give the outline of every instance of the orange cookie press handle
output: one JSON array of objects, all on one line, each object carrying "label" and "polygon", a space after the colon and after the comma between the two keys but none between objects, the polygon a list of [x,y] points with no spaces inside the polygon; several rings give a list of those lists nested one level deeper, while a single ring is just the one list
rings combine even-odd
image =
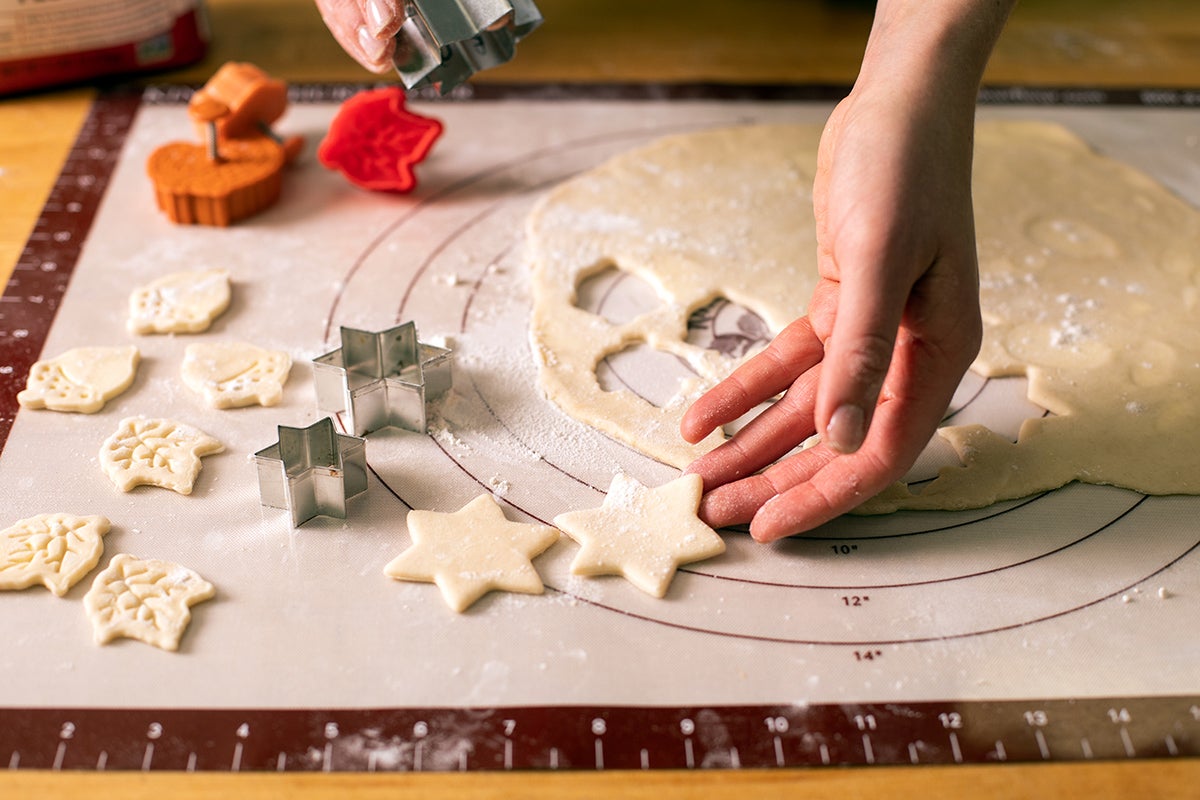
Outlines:
[{"label": "orange cookie press handle", "polygon": [[218,131],[223,138],[243,138],[265,133],[263,128],[271,125],[282,116],[287,106],[287,85],[281,80],[272,78],[255,65],[244,62],[228,62],[220,68],[206,84],[194,94],[188,104],[188,113],[197,126],[199,135],[206,136],[206,127],[215,120]]},{"label": "orange cookie press handle", "polygon": [[298,154],[304,143],[300,137],[279,138],[269,127],[287,108],[287,87],[252,64],[231,62],[224,65],[203,88],[194,93],[187,110],[204,143],[172,142],[155,149],[147,163],[147,171],[153,183],[158,206],[173,222],[225,226],[258,213],[274,204],[281,194],[283,166]]}]

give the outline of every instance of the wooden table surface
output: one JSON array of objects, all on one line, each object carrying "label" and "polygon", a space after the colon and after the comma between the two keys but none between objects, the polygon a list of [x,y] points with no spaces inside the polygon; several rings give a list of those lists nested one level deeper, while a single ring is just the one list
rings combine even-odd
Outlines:
[{"label": "wooden table surface", "polygon": [[[102,796],[126,799],[239,795],[246,798],[297,796],[310,798],[389,797],[405,792],[428,798],[524,797],[738,798],[785,795],[844,800],[860,797],[1083,798],[1194,797],[1200,794],[1200,760],[1115,763],[711,772],[419,775],[287,775],[63,774],[29,771],[0,771],[0,797]],[[847,85],[853,81],[871,18],[871,3],[862,1],[740,0],[736,3],[705,0],[537,0],[547,20],[542,29],[520,45],[517,59],[480,77],[479,81],[544,82],[700,81]],[[987,83],[1053,86],[1200,88],[1200,3],[1190,0],[1036,0],[1017,7],[984,77]],[[311,0],[208,0],[214,42],[205,61],[186,69],[153,77],[154,81],[201,83],[226,60],[250,60],[274,75],[293,81],[360,81],[377,79],[348,59],[325,30]],[[6,281],[95,94],[86,86],[0,100],[0,278]]]}]

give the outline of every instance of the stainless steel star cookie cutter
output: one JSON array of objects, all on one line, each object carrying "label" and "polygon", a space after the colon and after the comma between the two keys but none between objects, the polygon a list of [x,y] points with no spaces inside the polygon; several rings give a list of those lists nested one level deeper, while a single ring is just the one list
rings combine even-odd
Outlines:
[{"label": "stainless steel star cookie cutter", "polygon": [[306,428],[278,426],[278,442],[255,453],[261,500],[264,506],[290,510],[294,528],[320,515],[346,519],[348,501],[367,490],[367,470],[364,439],[337,433],[330,417],[324,417]]},{"label": "stainless steel star cookie cutter", "polygon": [[404,5],[405,19],[395,38],[394,65],[407,89],[434,87],[442,94],[446,94],[477,72],[505,63],[513,57],[517,43],[541,24],[543,17],[532,0],[409,0]]},{"label": "stainless steel star cookie cutter", "polygon": [[445,392],[451,385],[452,350],[419,342],[415,323],[409,322],[384,331],[372,332],[344,327],[340,329],[342,347],[313,360],[318,409],[331,413],[347,412],[350,428],[357,437],[390,425],[423,434],[427,424],[427,402]]}]

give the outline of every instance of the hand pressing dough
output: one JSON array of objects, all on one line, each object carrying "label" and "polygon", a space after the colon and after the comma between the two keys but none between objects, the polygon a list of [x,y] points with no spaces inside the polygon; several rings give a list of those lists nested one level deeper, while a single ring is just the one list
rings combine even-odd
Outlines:
[{"label": "hand pressing dough", "polygon": [[[718,431],[697,445],[686,444],[678,434],[681,417],[695,397],[732,371],[738,360],[686,342],[688,319],[693,312],[721,296],[757,313],[775,333],[802,313],[817,281],[811,195],[819,127],[767,127],[718,130],[670,137],[618,157],[557,187],[534,209],[527,223],[532,269],[533,305],[530,334],[542,392],[568,414],[663,462],[682,467],[723,441]],[[596,366],[605,358],[639,342],[684,360],[698,378],[660,409],[627,390],[604,391],[596,377]],[[638,277],[657,290],[662,304],[623,324],[615,324],[575,306],[577,287],[586,279],[612,266]]]},{"label": "hand pressing dough", "polygon": [[456,612],[462,612],[489,591],[496,590],[540,595],[545,587],[530,560],[559,540],[559,532],[550,526],[510,522],[491,495],[484,493],[453,514],[421,510],[410,511],[406,519],[413,544],[385,567],[384,573],[391,578],[436,583],[449,606]]},{"label": "hand pressing dough", "polygon": [[231,298],[229,273],[223,269],[183,272],[167,275],[135,290],[130,296],[128,328],[132,334],[196,333],[207,330],[213,321],[228,308]]},{"label": "hand pressing dough", "polygon": [[85,413],[99,412],[107,401],[124,392],[133,383],[140,358],[138,349],[132,346],[120,347],[93,346],[71,349],[52,359],[35,362],[31,369],[26,388],[17,395],[18,402],[23,408]]},{"label": "hand pressing dough", "polygon": [[[1200,212],[1142,173],[1093,151],[1084,141],[1058,125],[1027,122],[985,122],[977,125],[974,188],[985,336],[974,370],[987,377],[1027,376],[1030,400],[1051,412],[1051,417],[1026,421],[1015,444],[979,426],[943,428],[964,466],[947,468],[916,495],[900,485],[864,505],[862,511],[971,508],[1047,490],[1074,480],[1117,485],[1152,494],[1200,493],[1200,324]],[[688,314],[718,293],[757,312],[775,332],[805,310],[816,274],[810,189],[819,129],[808,126],[762,126],[696,133],[659,141],[567,182],[545,198],[529,219],[534,291],[531,334],[544,392],[570,414],[667,463],[682,466],[719,441],[715,435],[691,450],[679,440],[678,421],[691,397],[660,411],[626,392],[602,393],[593,374],[600,359],[638,340],[680,355],[709,383],[723,374],[701,370],[702,359],[679,343]],[[633,273],[659,289],[664,307],[618,327],[573,306],[578,282],[609,264]]]},{"label": "hand pressing dough", "polygon": [[291,367],[291,355],[282,351],[270,351],[243,342],[193,343],[186,348],[181,371],[182,381],[192,390],[202,395],[210,406],[220,409],[242,407],[254,404],[269,406],[277,405],[282,397],[282,389]]},{"label": "hand pressing dough", "polygon": [[105,517],[96,515],[82,517],[64,513],[50,513],[19,520],[12,526],[0,532],[0,590],[23,589],[39,583],[60,597],[96,566],[103,552],[103,536],[110,531],[110,523]]},{"label": "hand pressing dough", "polygon": [[116,432],[105,441],[100,449],[100,466],[121,491],[127,492],[140,485],[158,486],[186,495],[191,493],[194,482],[201,469],[201,457],[220,452],[224,449],[221,442],[193,427],[168,419],[150,419],[143,417],[132,417],[122,420]]},{"label": "hand pressing dough", "polygon": [[96,578],[83,600],[86,613],[92,624],[97,644],[105,644],[118,637],[133,638],[168,651],[176,651],[182,636],[191,619],[189,607],[215,596],[214,586],[191,570],[171,562],[152,559],[140,559],[128,554],[117,554]]},{"label": "hand pressing dough", "polygon": [[985,333],[983,347],[973,369],[988,377],[1026,375],[1029,399],[1051,412],[1051,417],[1025,420],[1015,444],[981,426],[947,427],[940,432],[954,446],[965,466],[946,468],[917,495],[900,485],[863,507],[868,514],[903,508],[972,508],[1052,489],[1071,481],[1117,485],[1149,494],[1200,493],[1200,408],[1194,400],[1200,390],[1200,212],[1144,174],[1094,152],[1079,138],[1056,125],[1012,124],[979,127],[975,173],[976,213]]},{"label": "hand pressing dough", "polygon": [[621,575],[647,594],[660,598],[664,596],[679,566],[719,555],[725,551],[724,540],[696,516],[702,493],[702,481],[699,475],[685,475],[652,490],[629,476],[619,474],[614,477],[601,508],[564,513],[555,517],[554,524],[582,546],[570,569],[577,575]]}]

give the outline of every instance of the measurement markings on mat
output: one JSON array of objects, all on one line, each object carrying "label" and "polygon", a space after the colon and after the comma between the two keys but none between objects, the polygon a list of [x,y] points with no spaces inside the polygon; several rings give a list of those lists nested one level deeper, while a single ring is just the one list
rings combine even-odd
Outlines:
[{"label": "measurement markings on mat", "polygon": [[252,771],[432,771],[756,768],[836,765],[946,764],[1200,757],[1200,700],[1199,696],[1076,700],[933,702],[871,705],[745,706],[680,708],[555,706],[487,709],[194,710],[0,709],[0,760],[7,754],[7,769]]}]

